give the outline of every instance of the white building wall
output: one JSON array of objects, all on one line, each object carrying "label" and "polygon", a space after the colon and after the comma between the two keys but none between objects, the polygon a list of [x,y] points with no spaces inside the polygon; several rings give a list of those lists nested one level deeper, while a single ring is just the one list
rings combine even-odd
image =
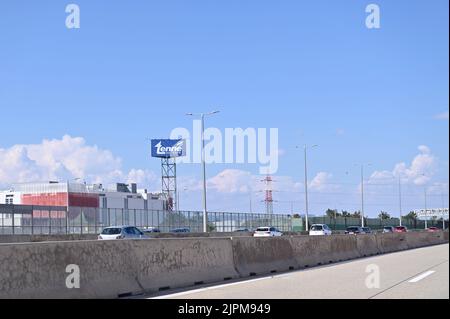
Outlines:
[{"label": "white building wall", "polygon": [[6,204],[6,200],[8,197],[8,199],[12,198],[10,197],[12,194],[13,204],[18,205],[22,204],[21,203],[21,192],[2,191],[0,193],[0,204]]},{"label": "white building wall", "polygon": [[[107,192],[103,192],[98,194],[104,194],[104,196],[99,196],[99,208],[106,208],[125,209],[125,199],[128,199],[128,209],[145,209],[146,207],[150,210],[164,210],[164,201],[159,199],[155,199],[155,195],[144,193],[136,193]],[[13,192],[9,190],[7,191],[0,191],[0,204],[6,204],[6,199],[12,198],[15,205],[21,205],[21,198],[22,192]],[[56,184],[51,187],[67,187],[65,184],[61,185]],[[106,198],[106,207],[104,207],[104,198]],[[13,195],[12,197],[6,196],[8,195]],[[75,189],[71,189],[71,191],[75,191]],[[90,194],[95,193],[91,191]],[[131,196],[131,198],[127,197]]]},{"label": "white building wall", "polygon": [[132,198],[128,199],[128,209],[145,209],[145,200],[141,198],[142,199],[137,199]]}]

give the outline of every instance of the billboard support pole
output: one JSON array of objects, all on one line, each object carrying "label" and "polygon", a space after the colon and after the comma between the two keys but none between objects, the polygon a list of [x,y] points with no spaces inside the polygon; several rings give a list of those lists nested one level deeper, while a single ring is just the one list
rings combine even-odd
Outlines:
[{"label": "billboard support pole", "polygon": [[176,170],[176,163],[175,158],[161,158],[162,180],[162,192],[165,198],[167,205],[167,211],[173,211],[177,209],[177,193]]}]

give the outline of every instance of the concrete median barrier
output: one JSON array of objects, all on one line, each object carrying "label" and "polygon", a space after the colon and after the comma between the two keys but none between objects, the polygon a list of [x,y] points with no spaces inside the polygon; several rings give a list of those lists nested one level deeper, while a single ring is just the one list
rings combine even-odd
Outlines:
[{"label": "concrete median barrier", "polygon": [[356,236],[336,235],[334,236],[292,236],[290,240],[297,263],[300,268],[311,267],[347,260],[359,257],[359,253],[356,244]]},{"label": "concrete median barrier", "polygon": [[134,250],[136,255],[135,258],[138,270],[136,275],[141,286],[144,287],[146,293],[156,292],[162,289],[169,289],[193,286],[197,284],[204,284],[239,278],[233,260],[233,252],[230,238],[203,238],[201,239],[165,239],[146,241],[136,241]]},{"label": "concrete median barrier", "polygon": [[408,246],[409,249],[419,248],[420,247],[439,244],[445,243],[446,241],[444,237],[444,232],[412,232],[406,234],[406,239]]},{"label": "concrete median barrier", "polygon": [[408,249],[408,243],[406,239],[407,235],[406,233],[388,233],[384,234],[376,234],[378,249],[380,253],[389,253]]},{"label": "concrete median barrier", "polygon": [[37,235],[29,235],[25,234],[23,235],[17,234],[15,235],[0,235],[0,243],[16,243],[37,242],[60,241],[69,241],[90,240],[97,240],[97,234],[59,234]]},{"label": "concrete median barrier", "polygon": [[378,247],[377,240],[377,235],[375,234],[366,234],[362,235],[356,236],[357,246],[357,248],[361,257],[364,257],[376,255],[380,253],[381,253]]},{"label": "concrete median barrier", "polygon": [[[37,242],[60,241],[68,241],[91,240],[96,240],[99,235],[93,234],[58,234],[36,235],[25,235],[16,234],[14,235],[0,235],[0,243],[18,243]],[[146,236],[149,238],[207,238],[216,237],[220,238],[225,237],[250,237],[254,234],[250,232],[215,232],[213,233],[148,233]]]},{"label": "concrete median barrier", "polygon": [[237,271],[241,277],[245,277],[253,275],[258,275],[286,271],[298,268],[292,247],[289,238],[281,237],[256,238],[250,237],[236,237],[232,239],[233,254],[235,266]]},{"label": "concrete median barrier", "polygon": [[[332,263],[382,253],[386,253],[444,243],[448,242],[448,232],[427,233],[423,232],[400,234],[309,236],[289,236],[265,238],[242,237],[214,238],[184,238],[104,241],[78,241],[8,244],[0,244],[0,298],[114,298],[138,294],[158,292],[162,290],[187,287],[203,284],[222,282],[230,279],[261,275]],[[69,289],[65,283],[71,274],[67,272],[67,265],[76,265],[80,272],[80,288]]]},{"label": "concrete median barrier", "polygon": [[[133,251],[133,241],[111,242],[74,241],[70,242],[39,243],[21,244],[0,244],[0,298],[114,298],[123,293],[131,291],[139,291],[140,287],[135,279],[136,270]],[[69,289],[66,285],[66,280],[69,275],[66,271],[69,265],[77,265],[80,270],[80,289]]]},{"label": "concrete median barrier", "polygon": [[153,233],[147,234],[148,237],[153,238],[208,238],[237,237],[252,237],[254,233],[248,232],[215,232],[211,233]]},{"label": "concrete median barrier", "polygon": [[[61,242],[21,244],[0,244],[0,298],[115,298],[134,294],[195,285],[197,283],[209,283],[239,277],[234,268],[231,243],[231,239],[222,238],[213,240],[207,239],[170,239],[160,240],[156,239],[142,240]],[[67,289],[66,280],[69,275],[66,271],[66,266],[76,264],[80,271],[80,289]]]}]

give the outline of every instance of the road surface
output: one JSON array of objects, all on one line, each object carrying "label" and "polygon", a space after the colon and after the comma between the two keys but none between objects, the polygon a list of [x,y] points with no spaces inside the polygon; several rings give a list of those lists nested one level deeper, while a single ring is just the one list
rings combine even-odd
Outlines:
[{"label": "road surface", "polygon": [[153,295],[148,299],[407,299],[449,299],[449,244],[435,246],[405,251],[361,259],[276,275],[237,281],[225,284],[204,286],[189,290],[168,291],[163,294]]}]

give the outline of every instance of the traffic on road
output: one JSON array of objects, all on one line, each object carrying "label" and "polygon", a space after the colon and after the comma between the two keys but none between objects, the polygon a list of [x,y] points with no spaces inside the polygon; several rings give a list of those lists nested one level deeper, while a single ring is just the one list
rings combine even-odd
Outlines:
[{"label": "traffic on road", "polygon": [[[302,232],[296,233],[284,233],[275,227],[271,226],[267,226],[257,227],[256,229],[242,228],[234,230],[234,233],[243,233],[244,237],[246,235],[258,238],[259,237],[277,237],[289,235],[318,236],[327,236],[343,234],[348,235],[360,235],[378,233],[405,233],[410,231],[406,226],[386,226],[379,230],[373,230],[369,227],[353,226],[349,226],[342,232],[338,231],[334,231],[326,224],[313,224],[306,233]],[[158,234],[162,233],[160,229],[156,227],[150,227],[139,229],[138,227],[125,225],[127,226],[112,226],[104,228],[98,237],[99,240],[143,239],[155,238]],[[185,227],[171,229],[167,234],[178,234],[176,235],[190,234],[191,230]],[[443,230],[437,227],[436,227],[431,227],[419,231],[432,232],[439,232]],[[192,233],[191,237],[195,237],[195,233]]]}]

